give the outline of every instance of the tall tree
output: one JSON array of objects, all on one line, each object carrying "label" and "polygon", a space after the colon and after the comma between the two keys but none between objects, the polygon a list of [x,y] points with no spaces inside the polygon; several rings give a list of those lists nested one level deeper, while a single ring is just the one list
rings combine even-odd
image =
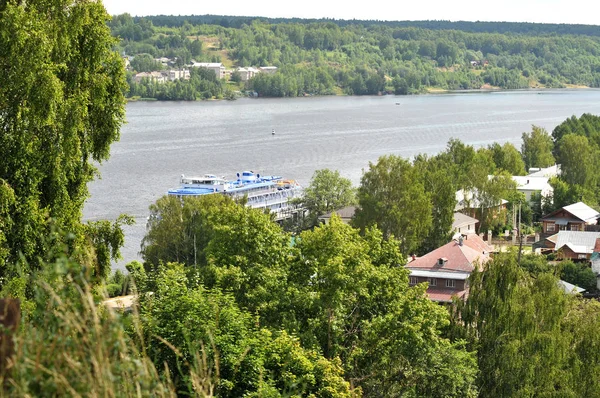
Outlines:
[{"label": "tall tree", "polygon": [[316,224],[317,218],[326,213],[331,212],[356,203],[356,194],[354,189],[350,180],[342,177],[338,171],[334,171],[327,169],[315,170],[309,185],[304,191],[304,196],[299,199],[299,203],[308,211],[308,218],[312,226]]},{"label": "tall tree", "polygon": [[448,164],[442,161],[439,157],[429,158],[425,155],[420,155],[415,158],[414,165],[422,179],[424,185],[425,191],[431,195],[432,209],[432,222],[430,230],[425,239],[419,248],[418,252],[423,254],[435,249],[447,243],[450,239],[451,230],[454,219],[454,212],[456,204],[456,193],[457,189],[454,183],[452,174],[453,168],[448,166]]},{"label": "tall tree", "polygon": [[432,223],[432,212],[431,195],[427,193],[415,167],[406,160],[396,155],[381,156],[376,164],[369,163],[369,170],[364,173],[358,191],[358,199],[359,207],[356,212],[354,220],[355,225],[362,229],[375,225],[382,230],[386,238],[393,236],[399,240],[402,253],[407,254],[416,250],[428,233]]},{"label": "tall tree", "polygon": [[52,2],[34,0],[25,2],[0,2],[0,82],[0,178],[6,212],[1,211],[3,230],[0,239],[0,275],[9,276],[16,272],[9,265],[14,264],[22,257],[29,268],[37,268],[41,257],[47,250],[46,237],[53,226],[75,234],[76,238],[72,246],[80,247],[87,244],[80,221],[84,202],[88,195],[87,185],[96,175],[95,163],[108,159],[110,144],[119,138],[119,129],[124,117],[124,96],[125,85],[123,61],[112,49],[115,43],[106,24],[109,18],[101,2],[82,0],[58,0]]},{"label": "tall tree", "polygon": [[516,175],[517,176],[526,174],[525,165],[524,161],[522,160],[521,153],[517,150],[513,144],[509,143],[502,145],[495,143],[487,147],[491,152],[491,154],[497,169],[506,171],[512,175]]},{"label": "tall tree", "polygon": [[552,153],[554,146],[552,138],[544,128],[533,125],[530,133],[524,132],[522,135],[522,141],[521,152],[526,169],[528,170],[533,167],[538,167],[542,168],[551,166],[556,162]]},{"label": "tall tree", "polygon": [[558,143],[559,155],[557,159],[561,166],[561,179],[572,185],[577,184],[594,190],[599,179],[597,171],[600,164],[600,151],[592,145],[586,136],[574,134],[567,134],[562,137]]},{"label": "tall tree", "polygon": [[542,273],[533,278],[518,266],[515,252],[496,255],[493,261],[487,263],[484,271],[472,273],[470,280],[470,293],[466,303],[459,303],[460,323],[478,349],[480,397],[521,396],[575,396],[572,380],[572,370],[569,364],[571,348],[569,334],[563,332],[562,324],[571,307],[569,296],[559,289],[556,277]]},{"label": "tall tree", "polygon": [[446,310],[430,300],[425,293],[425,284],[415,287],[408,286],[408,271],[397,264],[404,262],[398,251],[397,242],[385,240],[378,229],[368,229],[364,237],[334,216],[330,223],[301,234],[297,246],[299,253],[291,267],[290,284],[290,312],[295,313],[296,329],[305,344],[317,345],[327,358],[341,357],[347,376],[355,386],[361,387],[365,396],[474,397],[476,390],[474,384],[476,370],[474,355],[459,344],[453,344],[441,336],[441,330],[448,325],[448,314]]}]

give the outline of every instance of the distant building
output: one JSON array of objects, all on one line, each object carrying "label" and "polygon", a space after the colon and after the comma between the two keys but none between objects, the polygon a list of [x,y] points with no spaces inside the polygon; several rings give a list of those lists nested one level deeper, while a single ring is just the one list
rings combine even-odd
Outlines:
[{"label": "distant building", "polygon": [[260,70],[256,69],[252,67],[247,67],[249,68],[239,68],[238,71],[240,75],[243,82],[246,82],[253,78],[256,74],[260,73]]},{"label": "distant building", "polygon": [[180,79],[183,80],[189,80],[190,78],[190,71],[187,69],[183,69],[181,70],[170,70],[167,72],[169,81],[172,81]]},{"label": "distant building", "polygon": [[476,226],[479,220],[456,211],[454,214],[454,220],[452,225],[452,229],[453,233],[466,234],[472,234],[476,232]]},{"label": "distant building", "polygon": [[168,80],[167,79],[166,75],[163,75],[163,73],[156,71],[152,71],[154,72],[143,72],[139,73],[134,76],[134,80],[137,84],[138,83],[145,79],[153,81],[161,84]]},{"label": "distant building", "polygon": [[200,63],[196,62],[192,64],[192,67],[201,68],[205,68],[213,71],[218,79],[222,79],[224,77],[225,73],[225,68],[222,63]]},{"label": "distant building", "polygon": [[334,214],[338,215],[343,223],[349,224],[354,215],[356,210],[356,206],[348,206],[343,208],[323,215],[317,218],[319,221],[326,224],[328,223],[332,216]]},{"label": "distant building", "polygon": [[167,67],[174,64],[174,61],[166,57],[162,57],[160,58],[156,58],[153,60],[159,63],[165,67]]},{"label": "distant building", "polygon": [[549,178],[558,176],[560,173],[560,169],[558,165],[554,165],[546,168],[529,168],[528,172],[528,176],[533,177],[547,177]]},{"label": "distant building", "polygon": [[600,232],[572,231],[559,231],[559,232],[547,238],[540,242],[536,242],[535,246],[540,247],[543,252],[556,252],[558,258],[576,260],[590,260],[595,249],[598,239],[600,239]]},{"label": "distant building", "polygon": [[492,248],[485,243],[480,237],[474,234],[467,234],[456,239],[439,248],[432,251],[421,257],[412,259],[405,267],[410,271],[409,284],[414,285],[424,282],[428,282],[427,294],[432,301],[443,303],[452,303],[452,297],[464,298],[468,291],[468,279],[472,271],[489,261]]},{"label": "distant building", "polygon": [[542,229],[544,233],[554,233],[560,231],[585,231],[587,226],[597,224],[600,213],[582,202],[579,202],[559,209],[541,218],[543,225]]},{"label": "distant building", "polygon": [[274,66],[266,66],[262,67],[259,67],[259,70],[261,73],[272,74],[276,72],[278,68]]},{"label": "distant building", "polygon": [[527,176],[513,176],[512,179],[516,182],[517,186],[517,190],[525,195],[527,201],[531,203],[532,195],[537,194],[547,198],[552,197],[553,193],[553,189],[549,182],[549,177],[543,176],[533,176],[529,175]]}]

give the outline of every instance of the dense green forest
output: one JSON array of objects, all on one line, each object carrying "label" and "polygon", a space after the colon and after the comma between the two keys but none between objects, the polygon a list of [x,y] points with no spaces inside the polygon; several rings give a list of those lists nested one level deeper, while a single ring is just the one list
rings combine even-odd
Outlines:
[{"label": "dense green forest", "polygon": [[[278,74],[270,75],[259,74],[245,86],[222,81],[219,88],[209,92],[220,99],[231,91],[250,89],[264,96],[294,96],[321,94],[371,95],[386,92],[400,94],[419,93],[434,89],[451,90],[490,88],[515,89],[535,87],[555,88],[581,86],[600,87],[600,46],[599,29],[595,26],[538,24],[430,21],[416,22],[346,21],[325,20],[321,21],[207,16],[164,16],[137,18],[125,14],[115,16],[109,23],[113,35],[120,38],[119,52],[131,56],[149,54],[153,57],[175,57],[186,65],[191,60],[223,63],[227,68],[274,65],[279,68]],[[129,95],[140,95],[133,87]],[[177,93],[184,89],[171,87]]]},{"label": "dense green forest", "polygon": [[[478,148],[454,139],[436,156],[419,155],[410,160],[389,154],[368,165],[358,188],[332,170],[317,170],[301,202],[309,213],[304,221],[280,226],[270,215],[221,195],[179,198],[167,195],[151,205],[147,232],[140,250],[144,261],[127,263],[127,274],[110,272],[111,259],[118,259],[123,240],[122,226],[132,221],[124,215],[113,221],[82,222],[82,209],[98,163],[107,161],[124,119],[126,83],[121,57],[112,48],[125,44],[112,39],[102,3],[83,0],[30,1],[0,3],[0,38],[0,66],[0,216],[0,297],[20,300],[21,321],[3,331],[0,379],[2,396],[27,397],[87,396],[120,397],[304,397],[327,398],[382,397],[506,397],[518,396],[600,397],[600,304],[596,301],[565,293],[558,285],[558,277],[593,289],[595,277],[585,263],[553,262],[541,255],[501,252],[470,278],[470,295],[446,307],[429,300],[426,283],[410,285],[405,262],[411,253],[424,253],[449,241],[456,190],[475,190],[481,203],[494,205],[502,197],[509,201],[509,211],[520,203],[527,224],[548,211],[580,199],[597,208],[600,201],[600,117],[588,114],[570,117],[550,133],[536,126],[524,133],[521,151],[509,144]],[[552,181],[555,196],[526,205],[509,175],[522,175],[528,167],[545,167],[557,161],[563,173]],[[359,208],[350,226],[334,216],[328,225],[316,225],[318,215],[349,203]],[[131,312],[105,307],[106,295],[127,292],[136,294]],[[508,218],[481,209],[482,228],[506,229]],[[263,31],[266,43],[277,35],[265,24],[224,32],[222,40],[232,40],[245,29]],[[189,80],[212,91],[222,83],[197,70]],[[152,67],[153,58],[142,57],[137,67]],[[310,64],[289,67],[310,69]]]}]

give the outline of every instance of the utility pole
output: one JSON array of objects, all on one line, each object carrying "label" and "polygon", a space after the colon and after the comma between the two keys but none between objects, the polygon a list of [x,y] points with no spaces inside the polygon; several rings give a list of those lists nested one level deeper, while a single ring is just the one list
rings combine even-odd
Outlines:
[{"label": "utility pole", "polygon": [[521,263],[521,258],[523,238],[522,234],[521,225],[521,202],[519,202],[519,215],[518,230],[517,230],[519,241],[518,263],[519,267]]}]

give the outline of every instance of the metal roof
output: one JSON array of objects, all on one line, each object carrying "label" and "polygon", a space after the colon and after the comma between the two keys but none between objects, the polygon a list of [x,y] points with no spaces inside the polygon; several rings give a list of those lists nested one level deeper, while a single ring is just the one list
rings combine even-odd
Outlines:
[{"label": "metal roof", "polygon": [[445,279],[464,280],[468,279],[470,274],[466,272],[446,272],[423,270],[418,270],[410,270],[410,276]]},{"label": "metal roof", "polygon": [[475,224],[480,221],[479,220],[459,212],[455,212],[454,215],[454,220],[452,225],[452,229],[459,228],[465,226],[472,225],[470,224]]},{"label": "metal roof", "polygon": [[591,253],[595,245],[597,239],[600,238],[600,232],[568,231],[559,231],[556,235],[556,242],[555,251],[568,244],[572,251],[579,250],[578,253]]},{"label": "metal roof", "polygon": [[595,210],[582,202],[576,203],[562,208],[577,217],[582,220],[587,222],[596,220],[600,214],[600,213]]},{"label": "metal roof", "polygon": [[559,280],[558,284],[565,292],[566,293],[581,293],[587,290],[577,286],[562,280]]}]

